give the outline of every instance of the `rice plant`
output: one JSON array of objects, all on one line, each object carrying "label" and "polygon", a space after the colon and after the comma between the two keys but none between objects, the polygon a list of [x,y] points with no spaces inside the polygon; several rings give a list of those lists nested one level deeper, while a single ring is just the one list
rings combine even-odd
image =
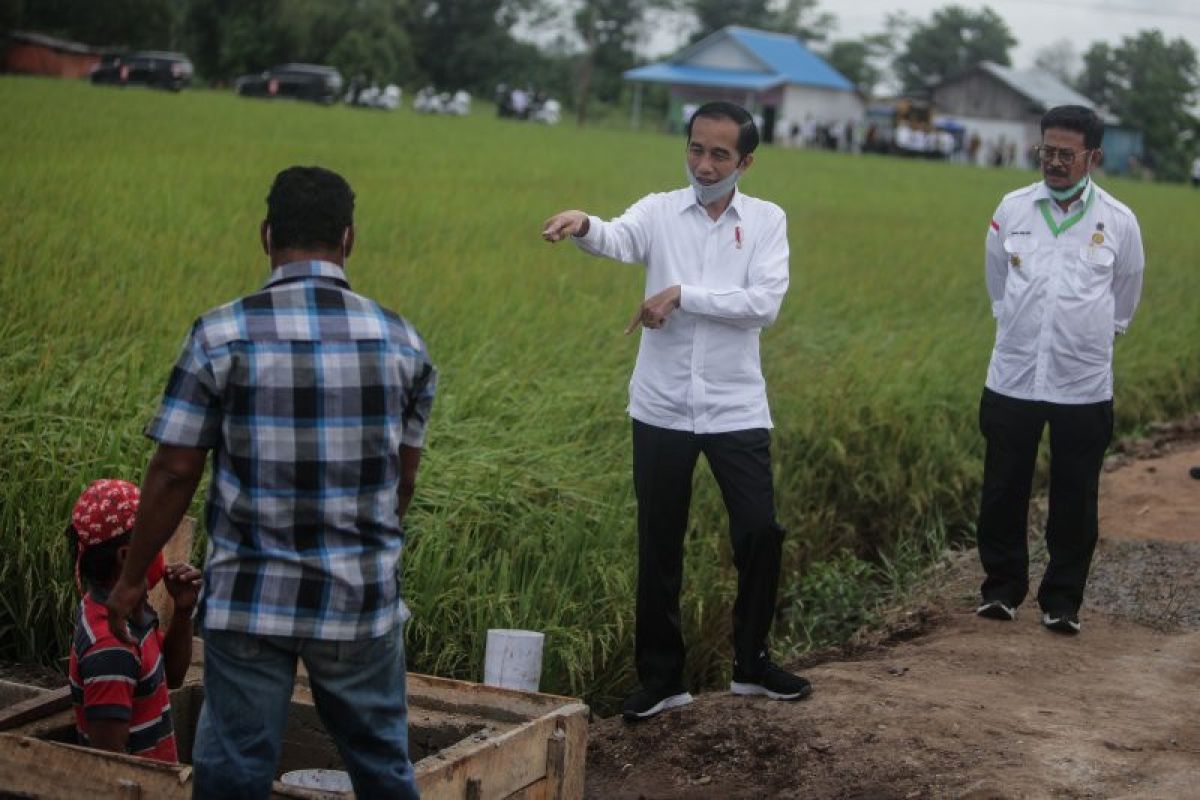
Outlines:
[{"label": "rice plant", "polygon": [[[611,217],[643,194],[681,185],[683,141],[657,133],[520,125],[482,115],[456,119],[244,100],[223,92],[191,91],[176,95],[100,88],[73,82],[3,77],[0,85],[0,411],[0,658],[52,662],[65,653],[73,589],[61,535],[72,501],[89,480],[107,475],[139,480],[152,446],[141,436],[187,327],[203,310],[258,287],[268,273],[256,239],[267,187],[277,170],[296,163],[318,163],[343,172],[357,191],[358,244],[347,273],[355,288],[408,316],[427,338],[442,377],[404,555],[404,592],[414,612],[407,639],[411,669],[479,680],[487,627],[527,627],[548,633],[543,688],[606,703],[631,686],[635,537],[625,390],[637,346],[621,329],[642,295],[641,268],[599,261],[538,239],[541,221],[571,206]],[[742,187],[780,204],[789,214],[793,283],[778,324],[764,334],[764,361],[776,426],[774,447],[778,502],[787,538],[781,653],[822,631],[843,631],[848,614],[836,582],[904,584],[896,569],[918,570],[920,559],[904,557],[937,518],[951,539],[969,536],[983,455],[975,414],[994,329],[983,284],[982,243],[990,213],[1003,193],[1035,178],[1033,173],[765,148]],[[1128,336],[1117,344],[1117,419],[1122,432],[1200,407],[1200,297],[1193,278],[1200,248],[1188,221],[1200,218],[1200,191],[1112,180],[1104,183],[1139,213],[1149,257],[1143,305]],[[733,576],[720,496],[701,466],[688,539],[684,613],[692,684],[711,684],[727,673]]]}]

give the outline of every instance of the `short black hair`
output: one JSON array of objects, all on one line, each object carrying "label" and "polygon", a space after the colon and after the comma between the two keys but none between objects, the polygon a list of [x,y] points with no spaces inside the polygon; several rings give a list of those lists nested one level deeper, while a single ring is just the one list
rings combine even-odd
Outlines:
[{"label": "short black hair", "polygon": [[741,106],[725,101],[715,101],[703,104],[696,110],[688,121],[686,129],[687,141],[691,141],[692,126],[695,120],[701,117],[713,119],[730,119],[739,126],[737,145],[738,153],[743,156],[753,153],[759,144],[760,138],[758,129],[751,114]]},{"label": "short black hair", "polygon": [[1104,123],[1092,109],[1078,105],[1064,105],[1049,109],[1041,118],[1040,127],[1042,135],[1050,128],[1064,129],[1078,132],[1084,135],[1084,146],[1088,149],[1095,149],[1101,146],[1104,133]]},{"label": "short black hair", "polygon": [[78,532],[73,525],[68,525],[65,531],[72,564],[78,559],[81,582],[86,586],[103,586],[109,583],[116,577],[117,551],[123,546],[130,543],[132,532],[127,531],[102,543],[87,547],[79,558]]},{"label": "short black hair", "polygon": [[294,166],[277,173],[266,200],[268,208],[266,221],[270,225],[271,245],[276,248],[302,247],[309,248],[321,246],[332,248],[339,247],[346,229],[353,224],[354,194],[346,179],[334,172],[317,166],[307,167]]}]

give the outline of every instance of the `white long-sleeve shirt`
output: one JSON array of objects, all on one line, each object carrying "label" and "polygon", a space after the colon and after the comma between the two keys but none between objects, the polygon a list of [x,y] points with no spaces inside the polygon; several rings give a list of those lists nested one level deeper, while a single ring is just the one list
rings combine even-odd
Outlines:
[{"label": "white long-sleeve shirt", "polygon": [[672,192],[651,194],[641,199],[620,216],[608,222],[591,216],[587,234],[574,240],[583,251],[646,267],[645,298],[674,285],[681,285],[681,304],[659,329],[642,329],[639,352],[630,384],[629,414],[635,419],[659,427],[705,433],[772,427],[759,355],[759,331],[774,322],[789,284],[786,215],[777,205],[736,192],[727,210],[713,222],[690,187]]},{"label": "white long-sleeve shirt", "polygon": [[1140,297],[1144,265],[1141,233],[1134,213],[1094,183],[1065,212],[1053,201],[1043,181],[1005,195],[996,212],[986,238],[986,283],[998,329],[985,384],[994,391],[1015,398],[1069,404],[1101,402],[1113,398],[1113,339],[1130,325]]}]

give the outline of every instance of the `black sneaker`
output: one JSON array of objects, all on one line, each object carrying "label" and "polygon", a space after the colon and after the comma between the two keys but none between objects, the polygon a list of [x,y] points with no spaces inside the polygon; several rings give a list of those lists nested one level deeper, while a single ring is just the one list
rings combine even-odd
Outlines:
[{"label": "black sneaker", "polygon": [[768,661],[762,675],[755,677],[742,674],[735,663],[733,678],[729,690],[736,695],[764,695],[771,699],[792,701],[804,699],[812,693],[811,683],[804,678],[790,673]]},{"label": "black sneaker", "polygon": [[685,691],[678,691],[656,692],[642,688],[626,699],[622,707],[622,715],[626,721],[638,721],[650,718],[666,710],[686,705],[694,702],[691,694]]},{"label": "black sneaker", "polygon": [[1043,614],[1042,623],[1047,629],[1060,633],[1071,635],[1076,635],[1080,633],[1081,627],[1077,614],[1065,612],[1047,612]]},{"label": "black sneaker", "polygon": [[984,601],[976,610],[976,615],[985,618],[1006,621],[1012,621],[1016,619],[1017,613],[1016,608],[998,600]]}]

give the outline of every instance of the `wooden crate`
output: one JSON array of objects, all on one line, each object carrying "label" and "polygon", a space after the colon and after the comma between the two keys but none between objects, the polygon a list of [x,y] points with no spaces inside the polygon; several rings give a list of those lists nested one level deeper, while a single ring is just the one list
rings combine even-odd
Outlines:
[{"label": "wooden crate", "polygon": [[[427,800],[483,800],[487,798],[519,800],[572,800],[583,796],[588,707],[571,698],[509,690],[410,673],[408,680],[410,749],[421,794]],[[74,746],[74,715],[62,691],[44,692],[0,713],[0,750],[0,797],[64,798],[91,797],[190,799],[192,741],[202,702],[202,647],[198,641],[196,662],[184,685],[171,694],[181,765],[170,765]],[[278,773],[298,769],[343,767],[335,747],[321,724],[303,674],[294,692]],[[327,798],[347,795],[288,787],[276,781],[273,798]]]}]

